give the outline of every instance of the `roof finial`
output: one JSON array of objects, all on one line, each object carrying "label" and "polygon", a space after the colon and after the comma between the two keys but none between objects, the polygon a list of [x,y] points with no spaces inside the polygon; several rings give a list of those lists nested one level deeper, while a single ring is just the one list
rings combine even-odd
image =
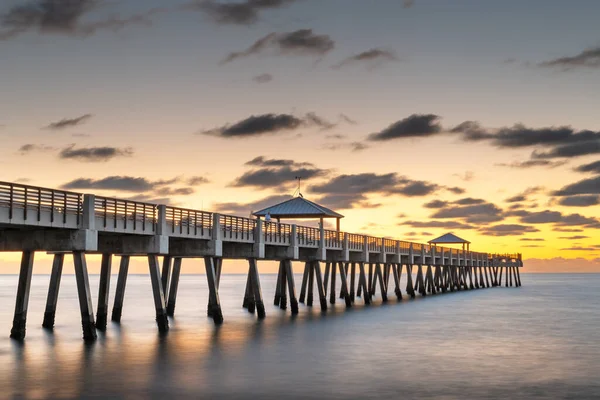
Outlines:
[{"label": "roof finial", "polygon": [[297,188],[292,196],[295,197],[297,193],[298,197],[304,198],[301,192],[301,179],[303,179],[299,176],[296,176],[295,179],[296,179],[298,183]]}]

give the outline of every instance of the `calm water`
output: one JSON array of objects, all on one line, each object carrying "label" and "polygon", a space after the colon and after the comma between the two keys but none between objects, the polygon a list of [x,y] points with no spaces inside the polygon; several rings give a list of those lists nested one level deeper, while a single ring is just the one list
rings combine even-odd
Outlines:
[{"label": "calm water", "polygon": [[[181,398],[299,398],[364,399],[429,398],[460,399],[600,398],[600,275],[524,275],[522,288],[497,288],[432,296],[397,302],[394,295],[388,304],[365,307],[360,304],[348,312],[340,302],[324,316],[316,309],[311,311],[301,305],[300,315],[294,318],[272,306],[275,275],[262,275],[263,292],[267,306],[267,319],[259,323],[241,307],[246,276],[223,275],[220,291],[225,324],[217,329],[206,316],[207,288],[204,275],[182,276],[175,318],[167,337],[160,337],[156,329],[150,281],[147,276],[133,275],[129,278],[121,327],[112,323],[95,344],[86,346],[82,340],[74,276],[63,277],[54,334],[41,329],[49,276],[36,275],[33,279],[29,308],[27,338],[23,345],[9,340],[17,276],[0,276],[0,398],[161,398],[167,396]],[[98,276],[90,276],[96,306]],[[117,280],[114,275],[110,288],[113,295]]]}]

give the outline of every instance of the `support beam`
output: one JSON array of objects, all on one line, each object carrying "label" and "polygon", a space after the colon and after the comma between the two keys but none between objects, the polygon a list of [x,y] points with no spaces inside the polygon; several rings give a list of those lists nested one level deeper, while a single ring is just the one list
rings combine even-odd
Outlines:
[{"label": "support beam", "polygon": [[388,301],[387,292],[385,283],[385,279],[382,272],[381,264],[377,262],[376,266],[375,273],[379,282],[382,300],[384,303]]},{"label": "support beam", "polygon": [[219,297],[215,271],[212,257],[206,256],[208,257],[204,257],[206,274],[208,283],[209,291],[209,300],[212,305],[211,315],[215,324],[221,324],[223,321],[223,317]]},{"label": "support beam", "polygon": [[[286,270],[286,275],[288,286],[290,305],[291,311],[293,315],[298,314],[298,302],[296,296],[295,286],[295,282],[293,272],[292,262],[289,259],[284,261]],[[334,291],[331,292],[334,293]]]},{"label": "support beam", "polygon": [[78,251],[72,253],[73,254],[79,302],[82,321],[83,338],[87,341],[94,341],[97,337],[93,312],[93,308],[88,276],[87,264],[84,252]]},{"label": "support beam", "polygon": [[156,320],[159,332],[163,333],[168,331],[169,327],[166,309],[164,294],[161,281],[158,256],[156,255],[148,255],[149,270],[152,287],[154,301],[156,314]]},{"label": "support beam", "polygon": [[315,271],[314,264],[313,262],[309,262],[309,268],[308,289],[306,305],[311,308],[313,304],[313,292],[315,276]]},{"label": "support beam", "polygon": [[54,256],[50,281],[44,317],[42,327],[52,330],[54,328],[57,303],[64,261],[64,253],[56,253]]},{"label": "support beam", "polygon": [[337,295],[336,290],[336,267],[341,264],[337,262],[333,262],[332,264],[331,262],[331,286],[329,296],[330,294],[330,302],[331,304],[335,304]]},{"label": "support beam", "polygon": [[346,307],[349,308],[352,306],[352,301],[349,292],[348,288],[347,275],[347,263],[345,267],[342,262],[338,263],[341,286],[341,292],[343,297],[345,301]]},{"label": "support beam", "polygon": [[249,312],[253,313],[254,311],[254,299],[251,281],[251,274],[250,267],[249,267],[245,289],[244,297],[243,302],[243,308],[247,308]]},{"label": "support beam", "polygon": [[281,279],[279,283],[280,285],[280,302],[279,306],[281,310],[286,310],[287,308],[287,290],[286,286],[287,280],[287,274],[285,262],[282,260],[280,263],[282,270],[281,275]]},{"label": "support beam", "polygon": [[175,307],[179,282],[182,262],[182,257],[176,257],[173,262],[173,267],[170,285],[168,298],[167,305],[167,315],[172,317],[174,314]]},{"label": "support beam", "polygon": [[124,297],[129,265],[130,257],[126,255],[121,256],[119,271],[116,290],[114,303],[112,313],[111,320],[115,322],[120,322],[121,320]]},{"label": "support beam", "polygon": [[278,274],[277,277],[276,284],[276,288],[274,298],[274,304],[275,306],[279,306],[281,301],[281,283],[283,271],[283,266],[282,262],[279,262]]},{"label": "support beam", "polygon": [[407,263],[406,267],[407,271],[407,281],[406,292],[412,297],[410,298],[415,298],[416,294],[415,293],[412,276],[412,265]]},{"label": "support beam", "polygon": [[522,286],[520,275],[520,269],[518,266],[516,269],[518,280],[519,287],[520,286]]},{"label": "support beam", "polygon": [[321,272],[320,263],[319,261],[314,261],[314,266],[316,278],[317,289],[319,294],[321,308],[322,312],[327,310],[327,304],[326,295],[324,290],[322,276]]},{"label": "support beam", "polygon": [[330,262],[326,262],[325,266],[323,282],[325,295],[327,295],[328,291],[329,278],[331,266],[331,264]]},{"label": "support beam", "polygon": [[19,277],[16,299],[15,309],[13,321],[13,325],[11,330],[10,337],[17,340],[22,340],[25,338],[26,330],[26,323],[32,275],[34,258],[34,251],[24,251],[22,254]]},{"label": "support beam", "polygon": [[350,269],[350,297],[352,302],[356,301],[355,300],[355,283],[356,267],[356,263],[352,261]]},{"label": "support beam", "polygon": [[398,300],[402,300],[402,295],[400,287],[401,281],[400,283],[402,268],[402,264],[392,264],[392,271],[391,271],[393,275],[395,287],[395,293],[397,297]]},{"label": "support beam", "polygon": [[168,298],[170,287],[170,282],[172,271],[171,267],[172,261],[172,257],[166,254],[163,259],[161,278],[161,283],[163,288],[163,292],[166,300]]},{"label": "support beam", "polygon": [[307,285],[308,283],[310,265],[308,261],[305,264],[302,281],[301,286],[301,290],[299,300],[300,303],[305,303]]},{"label": "support beam", "polygon": [[101,264],[100,279],[98,297],[98,301],[96,319],[96,327],[98,330],[105,331],[107,324],[107,318],[109,303],[110,280],[112,263],[112,255],[107,253],[102,254]]},{"label": "support beam", "polygon": [[[359,265],[359,275],[358,290],[359,292],[362,290],[364,304],[368,305],[369,304],[371,303],[371,298],[370,293],[368,289],[367,276],[366,278],[364,262],[360,262]],[[360,293],[358,294],[360,297]]]}]

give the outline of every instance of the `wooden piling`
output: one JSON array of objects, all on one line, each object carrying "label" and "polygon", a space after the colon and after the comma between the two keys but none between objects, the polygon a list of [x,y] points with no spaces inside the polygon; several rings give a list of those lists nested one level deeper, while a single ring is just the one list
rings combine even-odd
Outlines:
[{"label": "wooden piling", "polygon": [[156,322],[160,333],[168,332],[169,327],[166,309],[165,299],[160,276],[159,263],[158,256],[152,254],[148,255],[148,259],[150,276],[156,313]]},{"label": "wooden piling", "polygon": [[17,340],[24,340],[26,333],[26,323],[32,275],[34,258],[34,251],[24,251],[22,254],[16,300],[12,329],[11,330],[10,337]]},{"label": "wooden piling", "polygon": [[490,281],[491,279],[489,277],[490,273],[489,272],[489,268],[487,267],[482,267],[483,269],[486,285],[487,289],[488,288],[492,285],[490,285]]},{"label": "wooden piling", "polygon": [[520,275],[520,268],[518,267],[516,267],[516,271],[518,279],[518,282],[519,286],[522,286]]},{"label": "wooden piling", "polygon": [[168,298],[168,294],[170,287],[170,282],[172,270],[171,268],[172,260],[171,256],[167,255],[163,257],[163,261],[161,277],[161,283],[163,288],[163,292],[166,300]]},{"label": "wooden piling", "polygon": [[106,331],[108,310],[109,304],[109,299],[110,281],[112,261],[112,255],[106,253],[102,254],[101,263],[100,280],[99,284],[98,301],[96,317],[96,328],[102,331]]},{"label": "wooden piling", "polygon": [[262,293],[256,259],[250,259],[249,262],[250,266],[249,271],[250,269],[251,283],[252,289],[257,316],[260,320],[265,318],[265,308],[263,300]]},{"label": "wooden piling", "polygon": [[355,300],[355,281],[356,267],[356,263],[352,262],[350,270],[350,297],[352,302],[356,301]]},{"label": "wooden piling", "polygon": [[53,329],[55,322],[55,317],[58,297],[64,261],[64,253],[58,253],[54,255],[53,261],[50,281],[44,317],[42,326],[47,329]]},{"label": "wooden piling", "polygon": [[274,303],[275,307],[280,305],[281,297],[281,283],[283,271],[283,265],[281,261],[279,262],[279,266],[278,273],[276,283],[276,287],[274,299]]},{"label": "wooden piling", "polygon": [[373,280],[374,279],[373,272],[373,263],[368,263],[368,286],[369,294],[371,297],[374,293]]},{"label": "wooden piling", "polygon": [[253,294],[251,284],[251,275],[250,266],[248,272],[247,276],[247,280],[245,288],[245,292],[242,307],[248,309],[250,303],[253,296]]},{"label": "wooden piling", "polygon": [[286,285],[288,280],[287,277],[286,264],[284,260],[283,259],[280,263],[282,267],[281,279],[280,284],[280,302],[279,306],[281,310],[286,310],[287,308],[287,289]]},{"label": "wooden piling", "polygon": [[97,337],[94,318],[92,301],[86,260],[84,252],[76,251],[73,255],[79,302],[82,321],[83,338],[87,341],[94,341]]},{"label": "wooden piling", "polygon": [[315,276],[314,278],[315,273],[314,262],[310,262],[308,263],[309,267],[309,272],[308,287],[307,300],[306,304],[308,307],[312,307],[313,303],[314,294],[313,293],[314,284]]},{"label": "wooden piling", "polygon": [[299,300],[300,303],[305,303],[306,291],[307,287],[307,283],[309,276],[309,272],[310,266],[309,262],[306,262],[305,265],[301,286],[301,288]]},{"label": "wooden piling", "polygon": [[314,261],[314,267],[316,278],[317,290],[318,290],[321,308],[322,312],[327,310],[327,302],[326,295],[324,289],[322,275],[319,261]]},{"label": "wooden piling", "polygon": [[[371,298],[370,293],[368,287],[367,278],[365,272],[365,267],[364,262],[360,262],[359,265],[359,275],[358,290],[359,292],[362,290],[364,304],[368,305],[369,304],[371,303]],[[358,294],[360,297],[360,293]]]},{"label": "wooden piling", "polygon": [[377,276],[377,280],[379,281],[379,285],[381,293],[382,301],[384,303],[388,301],[387,292],[387,290],[385,284],[385,279],[382,272],[381,264],[377,263],[376,265],[375,272]]},{"label": "wooden piling", "polygon": [[335,304],[337,295],[336,288],[336,268],[337,266],[341,266],[341,263],[336,262],[332,262],[334,263],[331,263],[331,278],[330,299],[330,304]]},{"label": "wooden piling", "polygon": [[[296,297],[295,286],[295,282],[293,272],[292,262],[289,259],[284,261],[286,270],[286,277],[288,285],[289,298],[291,311],[293,315],[298,314],[298,302]],[[332,293],[336,293],[333,290]]]},{"label": "wooden piling", "polygon": [[406,265],[407,275],[407,281],[406,292],[412,297],[410,298],[415,298],[416,294],[415,295],[415,290],[413,285],[412,272],[412,267],[411,263]]},{"label": "wooden piling", "polygon": [[402,264],[392,264],[392,268],[391,272],[393,276],[395,288],[394,292],[397,297],[398,300],[402,300],[402,295],[400,287],[400,279],[402,268]]},{"label": "wooden piling", "polygon": [[[112,313],[111,320],[115,322],[120,322],[122,314],[122,310],[123,306],[126,283],[128,275],[128,270],[129,266],[130,256],[126,255],[121,256],[121,257],[116,289],[115,296]],[[174,301],[173,306],[174,308]]]},{"label": "wooden piling", "polygon": [[[344,268],[339,270],[342,271],[343,271],[347,281],[348,279],[350,263],[346,262],[344,263],[340,263],[343,267]],[[341,287],[340,286],[339,297],[341,299],[345,299],[345,296],[343,292],[343,288]],[[341,272],[340,271],[340,276],[341,276]]]},{"label": "wooden piling", "polygon": [[209,302],[212,306],[211,314],[215,324],[221,324],[223,321],[223,317],[219,297],[217,283],[216,278],[216,274],[212,257],[206,256],[205,258],[204,256],[206,274],[208,283],[209,291]]},{"label": "wooden piling", "polygon": [[167,305],[167,315],[174,316],[174,311],[176,302],[178,287],[180,276],[182,262],[182,258],[176,257],[173,262],[173,266],[170,285],[168,298]]},{"label": "wooden piling", "polygon": [[352,300],[348,289],[347,272],[347,268],[348,264],[344,265],[343,263],[338,263],[341,287],[341,293],[344,300],[347,308],[350,308],[352,305]]},{"label": "wooden piling", "polygon": [[324,288],[324,292],[326,296],[328,292],[329,277],[331,268],[331,264],[330,262],[326,262],[325,266],[323,282]]}]

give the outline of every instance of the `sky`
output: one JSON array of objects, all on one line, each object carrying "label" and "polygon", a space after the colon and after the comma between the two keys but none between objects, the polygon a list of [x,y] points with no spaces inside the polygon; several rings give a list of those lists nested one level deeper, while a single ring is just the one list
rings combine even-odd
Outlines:
[{"label": "sky", "polygon": [[[597,26],[600,2],[593,0],[452,0],[235,0],[1,0],[0,5],[0,180],[248,216],[252,212],[290,197],[296,188],[295,176],[302,176],[301,194],[343,214],[342,230],[424,243],[448,231],[472,241],[471,250],[491,252],[521,252],[535,271],[600,271],[600,37]],[[0,255],[9,272],[16,272],[18,255]]]}]

